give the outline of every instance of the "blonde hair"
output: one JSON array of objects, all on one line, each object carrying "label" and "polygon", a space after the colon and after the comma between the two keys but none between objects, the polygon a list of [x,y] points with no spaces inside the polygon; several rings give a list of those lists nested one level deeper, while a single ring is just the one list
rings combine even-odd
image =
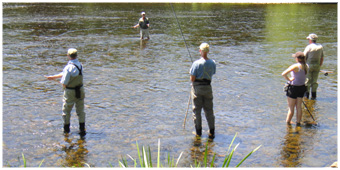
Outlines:
[{"label": "blonde hair", "polygon": [[200,46],[200,50],[203,52],[209,52],[209,44],[205,43],[202,43]]}]

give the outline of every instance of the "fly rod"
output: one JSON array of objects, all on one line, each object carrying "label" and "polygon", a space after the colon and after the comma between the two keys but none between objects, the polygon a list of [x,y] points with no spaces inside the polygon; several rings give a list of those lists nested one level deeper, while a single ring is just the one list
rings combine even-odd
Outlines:
[{"label": "fly rod", "polygon": [[314,118],[310,112],[308,108],[304,102],[303,100],[302,102],[310,115],[314,121],[315,122],[316,122]]},{"label": "fly rod", "polygon": [[[172,8],[172,10],[174,14],[178,25],[181,33],[181,35],[183,39],[187,50],[190,57],[192,64],[193,62],[190,51],[189,51],[185,38],[184,38],[182,30],[180,25],[176,14],[173,6],[171,2],[170,4]],[[185,125],[188,112],[191,99],[191,91],[190,93],[188,103],[187,112],[186,110],[185,118],[183,124],[183,128],[185,128]]]}]

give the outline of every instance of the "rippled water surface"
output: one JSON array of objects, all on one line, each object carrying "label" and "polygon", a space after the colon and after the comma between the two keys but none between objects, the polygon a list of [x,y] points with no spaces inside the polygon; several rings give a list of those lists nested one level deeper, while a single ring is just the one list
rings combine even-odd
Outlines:
[{"label": "rippled water surface", "polygon": [[[229,166],[234,166],[253,149],[262,144],[260,149],[248,158],[241,166],[246,167],[327,167],[338,159],[337,144],[337,4],[202,4],[190,3],[173,5],[191,55],[189,55],[170,4],[142,3],[84,3],[80,4],[40,3],[3,3],[3,131],[3,166],[22,166],[22,152],[27,160],[27,166],[38,166],[43,159],[42,167],[63,167],[85,162],[92,167],[119,167],[118,161],[127,154],[137,158],[136,140],[140,146],[150,146],[154,162],[156,162],[158,138],[161,143],[162,160],[166,160],[168,153],[176,158],[183,152],[179,167],[190,167],[196,158],[201,162],[207,140],[207,122],[203,121],[203,136],[200,141],[194,140],[191,110],[189,110],[186,127],[182,127],[187,109],[190,89],[189,74],[192,59],[199,59],[198,45],[202,42],[207,42],[212,46],[209,56],[217,62],[217,71],[212,83],[214,94],[214,108],[216,119],[216,139],[208,143],[209,161],[216,152],[215,167],[221,167],[230,143],[236,133],[235,144],[240,143]],[[305,101],[311,113],[316,120],[317,125],[287,126],[285,120],[288,108],[282,88],[285,82],[281,74],[294,60],[290,54],[303,50],[309,44],[305,38],[312,32],[319,34],[319,41],[324,47],[326,57],[322,69],[335,71],[327,76],[320,74],[317,101]],[[71,133],[67,136],[63,135],[61,114],[62,98],[62,87],[58,82],[45,80],[43,76],[60,73],[67,62],[66,51],[72,47],[78,49],[79,58],[84,67],[84,78],[86,91],[87,135],[82,139],[78,134],[78,122],[76,114],[72,112]],[[130,28],[137,23],[141,11],[145,11],[150,20],[151,41],[139,41],[139,30]],[[303,122],[312,122],[308,111],[303,109]]]}]

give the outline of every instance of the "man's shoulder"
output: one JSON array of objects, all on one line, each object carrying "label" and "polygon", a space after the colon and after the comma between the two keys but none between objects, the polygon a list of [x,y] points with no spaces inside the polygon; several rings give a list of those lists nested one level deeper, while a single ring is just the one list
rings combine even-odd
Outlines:
[{"label": "man's shoulder", "polygon": [[214,65],[216,65],[215,60],[211,59],[210,59],[206,61],[208,63]]},{"label": "man's shoulder", "polygon": [[200,64],[204,62],[204,59],[201,58],[196,60],[192,63],[195,64]]},{"label": "man's shoulder", "polygon": [[80,67],[78,68],[82,67],[81,63],[78,61],[74,61],[76,62],[68,62],[68,63],[65,67],[65,69],[67,69],[71,70],[77,68],[75,67]]}]

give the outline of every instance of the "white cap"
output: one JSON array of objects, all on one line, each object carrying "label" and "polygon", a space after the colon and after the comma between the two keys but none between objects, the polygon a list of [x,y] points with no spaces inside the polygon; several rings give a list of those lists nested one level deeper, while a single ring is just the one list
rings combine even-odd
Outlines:
[{"label": "white cap", "polygon": [[141,15],[145,15],[145,12],[141,12]]},{"label": "white cap", "polygon": [[74,48],[70,48],[69,50],[68,48],[68,53],[66,53],[70,56],[73,55],[77,55],[77,50]]}]

